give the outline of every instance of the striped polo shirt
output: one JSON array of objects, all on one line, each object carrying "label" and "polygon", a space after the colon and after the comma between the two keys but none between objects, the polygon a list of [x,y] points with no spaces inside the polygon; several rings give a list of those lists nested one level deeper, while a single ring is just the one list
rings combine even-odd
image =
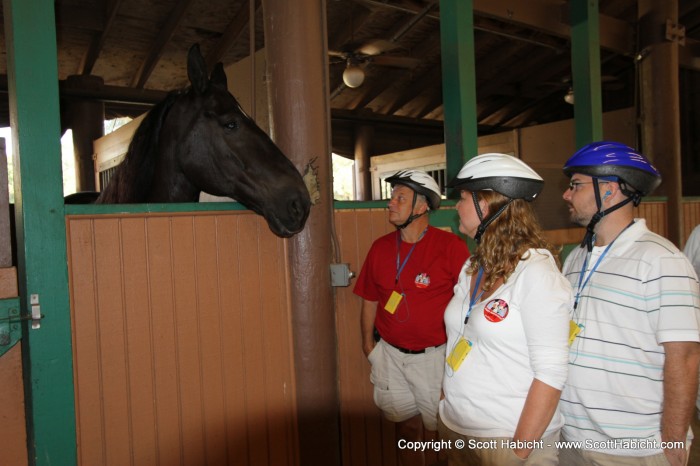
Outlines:
[{"label": "striped polo shirt", "polygon": [[[700,297],[697,277],[689,261],[671,242],[648,230],[645,220],[637,219],[609,247],[595,247],[586,262],[587,248],[578,248],[567,257],[563,271],[579,298],[577,308],[572,310],[572,319],[583,328],[570,347],[569,376],[561,398],[561,410],[566,418],[562,433],[565,440],[585,442],[583,447],[605,453],[629,456],[645,456],[657,453],[662,450],[628,447],[640,444],[647,446],[654,441],[660,446],[660,426],[663,401],[663,370],[665,355],[662,343],[677,341],[700,341]],[[588,268],[580,282],[585,284],[580,290],[579,279],[585,262]],[[590,270],[597,266],[587,282]]]}]

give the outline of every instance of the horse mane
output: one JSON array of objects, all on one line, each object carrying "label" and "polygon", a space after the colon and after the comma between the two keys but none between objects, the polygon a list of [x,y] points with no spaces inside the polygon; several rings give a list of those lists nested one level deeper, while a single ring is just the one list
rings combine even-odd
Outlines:
[{"label": "horse mane", "polygon": [[182,92],[174,91],[167,95],[165,99],[154,106],[145,117],[135,132],[129,146],[125,157],[105,190],[104,195],[100,196],[99,203],[127,202],[132,203],[146,202],[151,187],[156,165],[158,160],[159,142],[162,126],[169,111]]}]

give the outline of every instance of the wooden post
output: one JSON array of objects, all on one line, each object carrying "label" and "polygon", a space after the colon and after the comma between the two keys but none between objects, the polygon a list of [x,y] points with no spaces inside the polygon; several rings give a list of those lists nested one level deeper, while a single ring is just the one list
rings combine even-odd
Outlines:
[{"label": "wooden post", "polygon": [[320,190],[304,230],[289,240],[290,288],[298,417],[300,464],[331,466],[340,464],[339,404],[337,370],[337,344],[333,295],[330,281],[331,245],[331,226],[333,211],[331,184],[330,113],[327,66],[325,0],[308,0],[291,2],[287,0],[263,0],[265,40],[266,44],[273,139],[299,169],[314,166]]},{"label": "wooden post", "polygon": [[682,193],[679,87],[679,51],[678,36],[674,34],[674,28],[678,28],[678,0],[639,0],[638,5],[640,31],[639,38],[643,41],[640,45],[642,59],[639,63],[641,102],[640,118],[641,122],[642,152],[651,159],[663,178],[662,184],[655,194],[667,196],[667,238],[677,245],[683,244],[683,216]]},{"label": "wooden post", "polygon": [[[66,250],[66,237],[61,168],[57,56],[54,5],[53,0],[3,0],[3,9],[6,40],[10,118],[12,128],[19,290],[22,315],[30,315],[35,308],[44,318],[39,329],[31,322],[23,324],[22,350],[27,411],[29,461],[31,465],[72,464],[77,462],[70,315]],[[39,308],[31,305],[31,296],[38,304]]]},{"label": "wooden post", "polygon": [[[70,101],[67,106],[67,112],[69,123],[73,133],[73,139],[76,181],[76,188],[78,192],[95,190],[95,173],[93,157],[94,152],[93,141],[104,135],[104,123],[105,115],[103,102],[96,100],[75,99]],[[70,76],[66,81],[66,89],[89,89],[97,91],[103,86],[102,78],[95,76]]]},{"label": "wooden post", "polygon": [[444,117],[444,124],[446,155],[446,173],[448,182],[456,175],[466,161],[477,155],[478,147],[477,118],[476,111],[477,105],[476,90],[473,20],[473,0],[440,0],[440,21]]},{"label": "wooden post", "polygon": [[598,0],[572,0],[571,5],[571,36],[572,44],[571,48],[573,79],[573,87],[575,99],[574,111],[575,119],[575,135],[576,149],[603,138],[602,115],[602,101],[600,67],[600,37]]},{"label": "wooden post", "polygon": [[374,127],[367,125],[358,125],[355,130],[355,151],[354,156],[355,164],[354,168],[355,176],[355,200],[360,201],[368,201],[372,200],[372,192],[370,166],[371,148],[372,142],[374,135]]}]

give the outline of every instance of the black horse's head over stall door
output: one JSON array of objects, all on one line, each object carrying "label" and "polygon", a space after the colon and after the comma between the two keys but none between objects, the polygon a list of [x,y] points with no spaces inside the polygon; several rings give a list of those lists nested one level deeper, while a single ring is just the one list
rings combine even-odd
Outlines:
[{"label": "black horse's head over stall door", "polygon": [[96,202],[101,204],[121,203],[196,202],[201,191],[214,195],[231,197],[265,218],[272,232],[281,237],[289,237],[302,229],[308,216],[311,204],[309,193],[300,174],[291,162],[245,112],[227,88],[227,80],[221,63],[216,64],[210,78],[199,47],[196,43],[190,50],[188,56],[188,75],[191,85],[187,90],[172,93],[149,112],[134,134],[126,156]]}]

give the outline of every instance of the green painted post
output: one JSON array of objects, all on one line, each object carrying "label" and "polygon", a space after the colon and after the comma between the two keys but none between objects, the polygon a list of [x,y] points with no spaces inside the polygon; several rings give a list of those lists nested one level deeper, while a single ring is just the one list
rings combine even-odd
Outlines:
[{"label": "green painted post", "polygon": [[41,313],[45,316],[38,329],[32,329],[33,323],[26,321],[23,330],[24,383],[27,407],[28,443],[30,462],[37,465],[76,465],[76,440],[70,318],[66,256],[66,237],[62,189],[56,36],[53,0],[3,0],[3,7],[7,55],[10,116],[12,129],[19,282],[22,314],[31,314],[30,296],[37,295]]},{"label": "green painted post", "polygon": [[576,147],[579,148],[586,144],[603,138],[602,119],[602,108],[600,60],[599,16],[598,0],[572,0],[571,5],[571,22],[573,87],[575,99],[574,111],[575,121],[575,137]]},{"label": "green painted post", "polygon": [[447,180],[451,180],[457,174],[464,163],[477,154],[478,146],[477,120],[476,109],[477,105],[476,94],[475,63],[473,20],[473,0],[440,0],[440,16],[444,125],[446,153],[446,170]]}]

